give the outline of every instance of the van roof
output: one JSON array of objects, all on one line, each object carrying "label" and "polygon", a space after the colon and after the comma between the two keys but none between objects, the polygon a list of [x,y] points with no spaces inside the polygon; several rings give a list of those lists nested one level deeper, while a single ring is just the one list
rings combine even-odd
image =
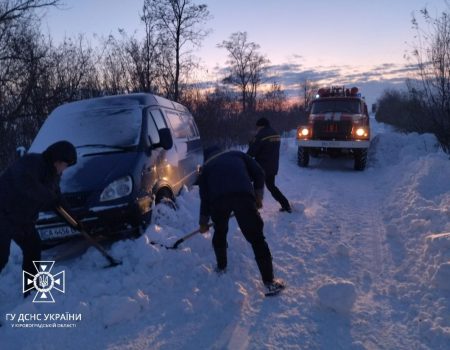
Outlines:
[{"label": "van roof", "polygon": [[115,95],[88,99],[67,103],[60,106],[55,109],[56,110],[69,112],[77,110],[109,108],[114,107],[130,107],[134,106],[138,107],[157,106],[164,107],[184,112],[188,112],[188,109],[184,106],[178,103],[156,95],[148,93],[130,93],[132,94]]}]

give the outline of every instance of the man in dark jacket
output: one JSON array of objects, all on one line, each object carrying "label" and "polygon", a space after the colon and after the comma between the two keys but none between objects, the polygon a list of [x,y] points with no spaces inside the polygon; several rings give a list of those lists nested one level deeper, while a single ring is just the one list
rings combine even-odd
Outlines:
[{"label": "man in dark jacket", "polygon": [[224,272],[227,266],[227,242],[228,222],[233,211],[239,226],[246,240],[251,244],[254,254],[263,282],[269,291],[265,294],[275,294],[285,287],[281,280],[274,280],[272,257],[263,233],[263,222],[257,209],[262,207],[264,180],[264,173],[260,166],[250,157],[243,152],[235,151],[221,152],[218,147],[210,147],[205,150],[204,158],[205,160],[199,180],[200,197],[201,201],[200,214],[200,233],[208,232],[208,223],[210,216],[214,224],[214,234],[212,242],[217,262],[217,272]]},{"label": "man in dark jacket", "polygon": [[10,166],[0,177],[0,273],[7,264],[10,252],[10,244],[12,239],[21,248],[23,255],[23,270],[33,275],[37,272],[32,262],[41,260],[41,239],[35,228],[35,224],[39,211],[50,210],[61,204],[62,199],[59,185],[60,177],[66,168],[76,163],[77,159],[76,151],[73,145],[66,141],[59,141],[49,146],[42,154],[32,153],[23,156]]},{"label": "man in dark jacket", "polygon": [[256,122],[257,130],[257,134],[249,146],[247,153],[257,161],[263,169],[265,173],[265,183],[267,188],[270,192],[275,200],[279,202],[281,206],[280,211],[292,212],[289,202],[277,187],[275,184],[275,177],[278,173],[279,163],[280,135],[271,128],[269,121],[265,118],[261,118]]}]

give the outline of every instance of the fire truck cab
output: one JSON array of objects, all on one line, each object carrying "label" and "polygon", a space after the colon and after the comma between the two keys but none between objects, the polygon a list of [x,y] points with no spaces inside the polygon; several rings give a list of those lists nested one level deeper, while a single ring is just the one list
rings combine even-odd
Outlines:
[{"label": "fire truck cab", "polygon": [[307,167],[311,156],[315,157],[321,154],[327,154],[334,157],[344,154],[353,156],[354,160],[354,170],[365,170],[367,158],[367,153],[370,143],[370,126],[367,105],[356,87],[349,89],[342,86],[332,86],[332,87],[319,89],[315,99],[312,102],[309,111],[308,124],[297,127],[298,153],[298,165],[301,167]]}]

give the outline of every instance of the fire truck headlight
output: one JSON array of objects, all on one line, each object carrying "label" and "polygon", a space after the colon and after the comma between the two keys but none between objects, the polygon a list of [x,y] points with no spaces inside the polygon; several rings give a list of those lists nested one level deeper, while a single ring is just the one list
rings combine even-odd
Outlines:
[{"label": "fire truck headlight", "polygon": [[356,134],[358,137],[362,137],[366,135],[366,130],[363,128],[360,128],[356,129]]},{"label": "fire truck headlight", "polygon": [[304,139],[308,137],[311,133],[309,128],[305,126],[299,126],[297,130],[297,138],[300,139]]},{"label": "fire truck headlight", "polygon": [[309,129],[307,128],[303,128],[299,131],[301,132],[301,136],[305,137],[309,135]]}]

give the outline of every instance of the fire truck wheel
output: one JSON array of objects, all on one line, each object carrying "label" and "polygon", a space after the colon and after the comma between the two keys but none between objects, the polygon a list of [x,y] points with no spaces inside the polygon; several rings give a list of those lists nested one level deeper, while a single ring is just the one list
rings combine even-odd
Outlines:
[{"label": "fire truck wheel", "polygon": [[301,167],[307,167],[309,163],[309,152],[306,148],[300,147],[298,147],[298,165]]},{"label": "fire truck wheel", "polygon": [[367,150],[365,149],[361,149],[363,150],[356,150],[354,154],[354,169],[360,171],[364,170],[366,166],[367,160]]}]

